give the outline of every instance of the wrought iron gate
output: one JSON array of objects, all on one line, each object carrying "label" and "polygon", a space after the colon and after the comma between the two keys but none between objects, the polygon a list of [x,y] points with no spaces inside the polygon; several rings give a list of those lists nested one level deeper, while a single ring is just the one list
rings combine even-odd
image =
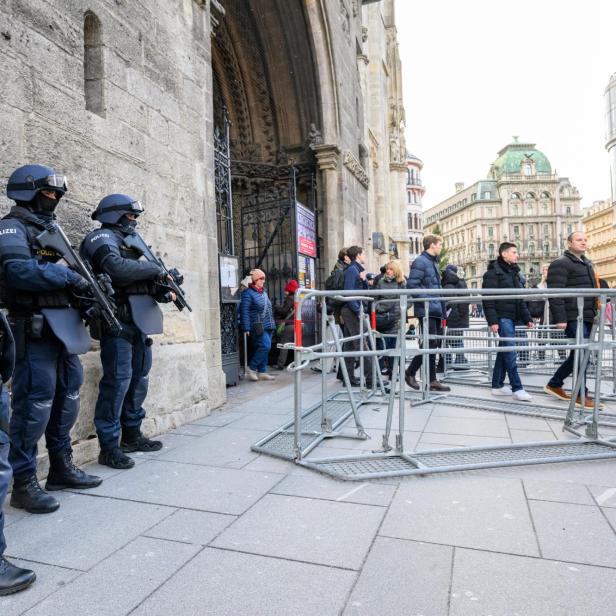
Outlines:
[{"label": "wrought iron gate", "polygon": [[222,113],[222,128],[216,126],[214,132],[215,195],[216,201],[217,233],[219,260],[221,344],[222,367],[226,377],[226,385],[236,385],[239,379],[240,354],[237,315],[237,306],[239,302],[239,278],[240,270],[239,261],[235,253],[231,172],[231,160],[229,130],[229,123],[226,113]]}]

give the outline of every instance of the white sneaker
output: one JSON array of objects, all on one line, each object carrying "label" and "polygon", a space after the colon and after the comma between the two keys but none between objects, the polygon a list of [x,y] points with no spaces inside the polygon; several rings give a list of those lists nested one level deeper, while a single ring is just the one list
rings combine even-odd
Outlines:
[{"label": "white sneaker", "polygon": [[266,373],[258,373],[258,380],[271,381],[276,380],[276,378]]},{"label": "white sneaker", "polygon": [[532,396],[524,390],[522,389],[512,393],[513,398],[520,401],[528,401],[532,400]]},{"label": "white sneaker", "polygon": [[251,369],[247,367],[246,370],[246,376],[248,380],[253,381],[257,381],[260,379],[259,378],[256,372]]},{"label": "white sneaker", "polygon": [[493,395],[498,396],[510,396],[512,395],[512,391],[510,387],[506,385],[502,386],[504,387],[498,388],[492,388],[492,390],[491,391]]}]

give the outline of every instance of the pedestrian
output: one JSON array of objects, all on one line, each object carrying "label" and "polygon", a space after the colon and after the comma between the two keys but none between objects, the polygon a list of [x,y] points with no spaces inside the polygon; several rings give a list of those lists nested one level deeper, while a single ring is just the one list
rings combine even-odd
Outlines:
[{"label": "pedestrian", "polygon": [[247,374],[248,379],[252,381],[265,380],[275,380],[275,378],[267,373],[268,359],[272,338],[275,328],[272,306],[264,286],[266,278],[265,273],[259,269],[253,269],[251,273],[252,282],[242,294],[240,309],[241,319],[241,329],[247,333],[253,347],[253,353],[248,363]]},{"label": "pedestrian", "polygon": [[[441,289],[441,281],[438,266],[438,262],[442,247],[442,239],[434,235],[428,235],[423,238],[423,252],[413,262],[407,282],[407,289]],[[437,336],[442,336],[442,320],[445,315],[445,303],[436,297],[429,300],[428,317],[428,343],[431,350],[439,347]],[[416,379],[416,374],[422,364],[422,354],[417,354],[413,358],[405,373],[406,383],[415,390],[419,390],[419,385]],[[451,389],[436,379],[436,354],[429,354],[429,387],[431,391],[447,392]],[[425,305],[424,301],[415,301],[414,306],[414,316],[418,318],[420,337],[420,348],[422,348],[422,334],[424,325]]]},{"label": "pedestrian", "polygon": [[[386,336],[382,339],[384,349],[395,349],[397,341],[396,336],[399,330],[401,317],[399,297],[392,297],[382,296],[375,299],[379,300],[376,309],[376,326],[378,331]],[[376,289],[400,290],[406,288],[406,280],[399,261],[393,260],[384,265],[385,271],[376,284]],[[384,357],[379,361],[381,370],[388,378],[392,379],[393,358]]]},{"label": "pedestrian", "polygon": [[[348,248],[342,248],[338,254],[338,258],[332,269],[331,273],[326,280],[324,286],[326,291],[333,292],[344,289],[344,273],[351,261],[347,253]],[[326,300],[327,313],[334,316],[336,324],[342,326],[341,314],[341,310],[344,303],[345,302],[329,297]],[[340,372],[338,379],[342,380]]]},{"label": "pedestrian", "polygon": [[[365,259],[362,247],[355,245],[348,248],[347,253],[350,263],[344,271],[344,290],[362,291],[367,289],[366,273],[364,267]],[[344,326],[344,337],[350,337],[359,335],[360,331],[361,304],[359,300],[345,301],[341,309],[341,316]],[[371,358],[365,356],[363,364],[363,370],[365,378],[365,384],[367,388],[372,388],[372,365]],[[351,385],[358,386],[361,382],[355,377],[354,370],[355,357],[344,357]],[[367,348],[363,340],[357,339],[344,343],[344,351],[356,351]]]},{"label": "pedestrian", "polygon": [[[294,303],[295,293],[299,287],[297,280],[291,280],[284,286],[284,300],[281,306],[274,306],[274,315],[280,321],[276,329],[278,341],[282,344],[294,341]],[[285,369],[288,353],[288,349],[280,349],[276,367],[281,370]]]},{"label": "pedestrian", "polygon": [[[450,338],[444,343],[451,348],[461,348],[463,345],[462,337],[464,333],[460,330],[469,329],[470,317],[469,312],[470,306],[469,302],[461,301],[451,301],[446,304],[446,318],[447,336]],[[467,285],[464,279],[461,275],[461,271],[455,264],[448,264],[443,273],[441,282],[443,289],[467,289]],[[446,364],[453,364],[453,369],[464,369],[468,363],[463,353],[456,353],[454,357],[450,354],[446,354]]]},{"label": "pedestrian", "polygon": [[[500,334],[499,348],[514,347],[517,343],[511,339],[516,337],[516,325],[534,326],[526,302],[522,299],[497,299],[492,296],[483,298],[483,307],[486,319],[491,332]],[[520,270],[517,264],[519,257],[516,244],[508,242],[502,242],[499,247],[499,255],[497,259],[489,262],[487,270],[484,275],[482,289],[518,289],[523,288],[520,276]],[[492,394],[498,396],[511,396],[518,401],[528,401],[533,398],[524,390],[518,371],[516,352],[498,351],[492,374]],[[509,386],[505,385],[505,377],[509,378]]]},{"label": "pedestrian", "polygon": [[79,299],[89,292],[91,286],[83,277],[59,262],[64,255],[42,247],[36,238],[55,220],[54,211],[67,190],[66,179],[47,166],[33,164],[18,168],[9,177],[6,196],[17,203],[0,222],[0,258],[6,290],[5,304],[8,309],[8,319],[16,345],[16,360],[12,383],[12,413],[10,423],[10,450],[9,457],[14,479],[10,505],[34,513],[48,513],[57,510],[61,503],[42,489],[37,480],[37,442],[45,434],[50,466],[45,489],[50,491],[69,488],[92,488],[101,484],[101,479],[84,472],[73,464],[70,432],[78,416],[83,370],[77,354],[86,352],[91,344],[79,312]]},{"label": "pedestrian", "polygon": [[37,576],[31,570],[19,567],[9,562],[4,555],[7,546],[3,531],[4,525],[3,505],[9,488],[12,475],[12,470],[9,460],[10,443],[9,438],[9,401],[8,394],[2,387],[11,377],[15,359],[15,347],[8,323],[4,314],[0,313],[0,462],[0,596],[12,594],[23,590],[32,584]]},{"label": "pedestrian", "polygon": [[374,278],[374,287],[377,288],[378,286],[379,281],[383,278],[386,273],[387,265],[389,264],[387,264],[380,267],[379,274],[377,274]]},{"label": "pedestrian", "polygon": [[[577,231],[570,234],[567,239],[567,249],[562,256],[551,263],[548,270],[547,281],[548,289],[588,289],[597,287],[596,277],[591,261],[584,256],[589,244],[585,233]],[[578,311],[576,297],[551,297],[549,303],[555,327],[564,331],[567,338],[576,338]],[[574,365],[575,351],[571,350],[567,358],[562,363],[544,388],[545,392],[561,400],[568,401],[572,396],[563,389],[565,379],[572,375]],[[588,339],[597,313],[597,297],[589,296],[583,298],[582,326],[584,339]],[[585,389],[584,407],[590,409],[594,407],[594,401],[588,394],[584,373],[582,385]],[[577,396],[576,405],[581,407],[581,396]]]}]

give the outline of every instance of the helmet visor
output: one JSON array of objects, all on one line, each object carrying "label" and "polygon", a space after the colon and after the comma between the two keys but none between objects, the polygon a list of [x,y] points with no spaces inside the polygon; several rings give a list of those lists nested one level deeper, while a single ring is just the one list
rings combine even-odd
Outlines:
[{"label": "helmet visor", "polygon": [[6,189],[15,191],[28,190],[34,191],[42,189],[49,189],[64,192],[68,191],[68,184],[65,175],[53,174],[35,180],[32,176],[26,177],[25,181],[20,183],[9,183]]},{"label": "helmet visor", "polygon": [[144,212],[144,209],[140,201],[132,201],[128,207],[128,213],[134,214],[134,215],[138,216]]},{"label": "helmet visor", "polygon": [[66,177],[67,176],[56,174],[50,175],[43,179],[43,187],[56,189],[63,190],[65,193],[68,189],[68,185]]}]

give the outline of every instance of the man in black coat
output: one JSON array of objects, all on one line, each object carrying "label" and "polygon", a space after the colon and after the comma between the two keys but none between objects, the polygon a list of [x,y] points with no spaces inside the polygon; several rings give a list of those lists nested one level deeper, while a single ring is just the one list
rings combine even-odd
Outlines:
[{"label": "man in black coat", "polygon": [[[512,339],[516,337],[515,325],[527,325],[532,328],[532,319],[525,301],[521,299],[510,300],[483,299],[483,307],[490,330],[507,340],[499,340],[499,347],[507,347],[516,346]],[[483,289],[518,289],[523,287],[520,276],[520,270],[517,263],[519,257],[516,245],[509,242],[503,242],[499,247],[499,257],[495,260],[490,262],[483,278]],[[516,352],[497,352],[492,378],[492,395],[511,396],[516,400],[527,401],[531,400],[531,396],[523,389],[517,366]],[[505,376],[509,377],[510,387],[504,384]]]},{"label": "man in black coat", "polygon": [[[460,340],[454,339],[446,341],[446,345],[452,348],[458,348],[462,347],[462,338],[463,332],[458,330],[469,328],[469,302],[448,302],[446,306],[446,316],[447,336],[460,337]],[[442,285],[443,289],[467,289],[467,285],[463,277],[459,276],[459,270],[457,266],[449,263],[445,268],[442,278]],[[464,368],[468,362],[462,353],[457,353],[454,358],[449,354],[446,355],[448,364],[453,359],[454,369]]]},{"label": "man in black coat", "polygon": [[[585,289],[597,287],[597,281],[592,264],[584,255],[588,244],[586,235],[582,232],[577,231],[570,234],[567,239],[567,249],[562,256],[552,262],[548,269],[547,284],[548,288],[558,288],[570,290],[576,288]],[[563,297],[550,298],[550,309],[555,327],[564,330],[567,338],[576,338],[578,311],[576,297],[562,298]],[[563,390],[564,380],[571,375],[573,371],[575,353],[572,349],[567,358],[560,366],[545,387],[544,391],[562,400],[569,401],[572,396]],[[583,309],[583,338],[588,339],[597,311],[597,298],[589,296],[584,298]],[[594,400],[587,395],[585,395],[585,408],[594,408]],[[581,406],[581,398],[577,399],[577,405]]]}]

